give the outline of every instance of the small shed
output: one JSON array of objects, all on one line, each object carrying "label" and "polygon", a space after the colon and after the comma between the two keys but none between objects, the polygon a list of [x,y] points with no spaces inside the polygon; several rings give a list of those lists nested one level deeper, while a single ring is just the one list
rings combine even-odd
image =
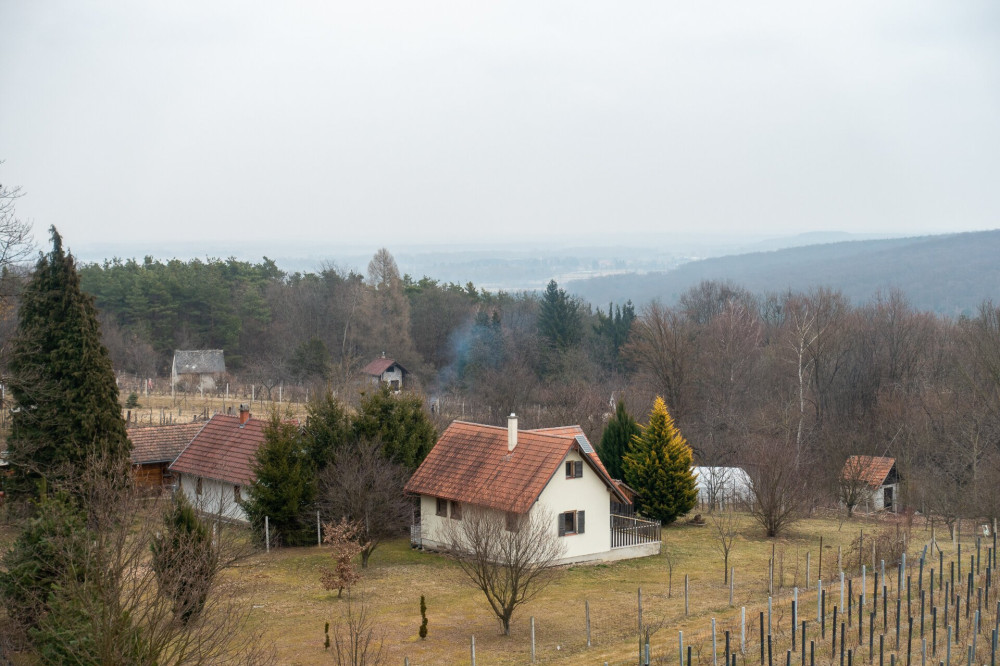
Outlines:
[{"label": "small shed", "polygon": [[373,384],[384,383],[388,385],[393,391],[400,391],[403,387],[404,380],[410,373],[397,361],[390,358],[386,358],[384,352],[381,357],[372,361],[362,369],[362,373],[370,377]]},{"label": "small shed", "polygon": [[182,383],[189,388],[196,389],[203,394],[205,390],[214,390],[217,382],[226,371],[223,350],[175,350],[171,371],[171,390],[173,394],[177,384]]},{"label": "small shed", "polygon": [[698,505],[710,510],[714,508],[727,508],[729,505],[743,503],[751,497],[751,479],[745,470],[739,467],[709,466],[694,466],[691,471],[696,475],[696,486],[698,494]]},{"label": "small shed", "polygon": [[899,478],[895,458],[863,455],[851,455],[845,462],[841,475],[841,484],[847,489],[854,487],[859,490],[860,496],[855,500],[858,505],[877,511],[881,510],[896,512],[898,503]]},{"label": "small shed", "polygon": [[131,457],[134,469],[134,480],[139,488],[159,489],[164,486],[172,485],[174,479],[168,468],[204,426],[204,422],[129,428],[127,432],[132,445]]}]

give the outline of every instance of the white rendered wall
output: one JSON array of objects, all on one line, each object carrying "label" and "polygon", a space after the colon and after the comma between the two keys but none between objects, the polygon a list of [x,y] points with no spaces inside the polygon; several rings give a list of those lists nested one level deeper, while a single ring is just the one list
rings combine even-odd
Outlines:
[{"label": "white rendered wall", "polygon": [[[566,545],[564,560],[573,560],[603,553],[611,550],[610,519],[611,492],[593,469],[584,461],[580,452],[572,450],[567,455],[540,495],[533,511],[540,509],[547,510],[551,517],[551,533]],[[585,530],[583,534],[575,534],[558,537],[558,515],[570,510],[585,511]],[[581,478],[566,478],[565,469],[567,461],[583,461]]]},{"label": "white rendered wall", "polygon": [[[202,479],[202,493],[197,495],[197,477],[190,474],[181,474],[180,487],[191,504],[198,510],[206,514],[219,515],[225,519],[243,522],[247,522],[246,516],[242,508],[234,500],[234,484],[210,479]],[[245,497],[246,489],[241,487],[241,491]]]}]

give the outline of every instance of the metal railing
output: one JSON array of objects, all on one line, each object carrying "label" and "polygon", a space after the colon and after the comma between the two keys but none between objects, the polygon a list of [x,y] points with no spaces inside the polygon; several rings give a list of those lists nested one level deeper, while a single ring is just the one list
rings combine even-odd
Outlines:
[{"label": "metal railing", "polygon": [[661,538],[661,526],[660,521],[637,518],[633,511],[631,515],[612,513],[610,517],[611,537],[611,547],[614,548],[660,542]]}]

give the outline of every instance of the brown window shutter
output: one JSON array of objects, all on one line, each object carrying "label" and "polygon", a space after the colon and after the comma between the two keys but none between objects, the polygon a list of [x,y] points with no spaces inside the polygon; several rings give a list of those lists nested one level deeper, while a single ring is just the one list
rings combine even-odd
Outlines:
[{"label": "brown window shutter", "polygon": [[582,535],[585,531],[585,511],[577,511],[577,533]]}]

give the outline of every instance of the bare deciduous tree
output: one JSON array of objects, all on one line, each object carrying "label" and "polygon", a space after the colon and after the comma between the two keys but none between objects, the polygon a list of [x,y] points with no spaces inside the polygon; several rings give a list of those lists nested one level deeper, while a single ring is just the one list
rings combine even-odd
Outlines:
[{"label": "bare deciduous tree", "polygon": [[356,599],[349,590],[347,601],[341,612],[341,620],[334,625],[333,638],[333,659],[338,666],[377,666],[384,662],[383,636],[377,628],[377,623],[364,596],[360,594]]},{"label": "bare deciduous tree", "polygon": [[724,585],[729,583],[729,560],[738,532],[738,522],[736,514],[730,503],[725,509],[712,513],[710,517],[715,537],[714,546],[724,558]]},{"label": "bare deciduous tree", "polygon": [[565,553],[565,543],[556,536],[554,529],[555,518],[539,508],[527,514],[510,514],[474,506],[463,508],[461,520],[451,520],[444,528],[444,542],[448,543],[462,570],[474,585],[483,592],[491,609],[501,623],[503,633],[509,636],[511,618],[518,607],[535,597],[551,581],[554,571],[551,566]]},{"label": "bare deciduous tree", "polygon": [[[199,612],[182,619],[172,591],[164,588],[151,562],[157,530],[163,524],[156,520],[159,510],[123,479],[132,474],[127,460],[115,465],[107,455],[95,455],[75,483],[89,519],[88,529],[63,536],[50,546],[65,554],[66,569],[54,572],[57,583],[50,596],[47,613],[40,619],[33,636],[46,657],[66,663],[138,664],[272,664],[273,656],[260,640],[260,631],[247,625],[250,608],[234,596],[218,572],[234,565],[248,552],[242,540],[219,524],[213,525],[213,553],[209,559],[213,570],[205,572],[206,558],[189,557],[176,559],[172,578],[205,578],[204,605]],[[233,635],[241,635],[244,639],[234,642]]]},{"label": "bare deciduous tree", "polygon": [[355,450],[341,452],[336,461],[321,473],[319,502],[326,515],[355,522],[359,527],[358,539],[364,546],[361,551],[362,568],[367,568],[369,558],[374,550],[386,539],[398,537],[408,524],[412,516],[412,502],[402,492],[408,475],[402,466],[383,457],[381,443],[361,441]]},{"label": "bare deciduous tree", "polygon": [[768,538],[777,536],[797,519],[807,495],[806,490],[807,482],[797,467],[789,462],[795,458],[795,444],[778,439],[757,436],[748,440],[744,449],[744,458],[750,486],[748,509],[751,515],[764,529]]}]

